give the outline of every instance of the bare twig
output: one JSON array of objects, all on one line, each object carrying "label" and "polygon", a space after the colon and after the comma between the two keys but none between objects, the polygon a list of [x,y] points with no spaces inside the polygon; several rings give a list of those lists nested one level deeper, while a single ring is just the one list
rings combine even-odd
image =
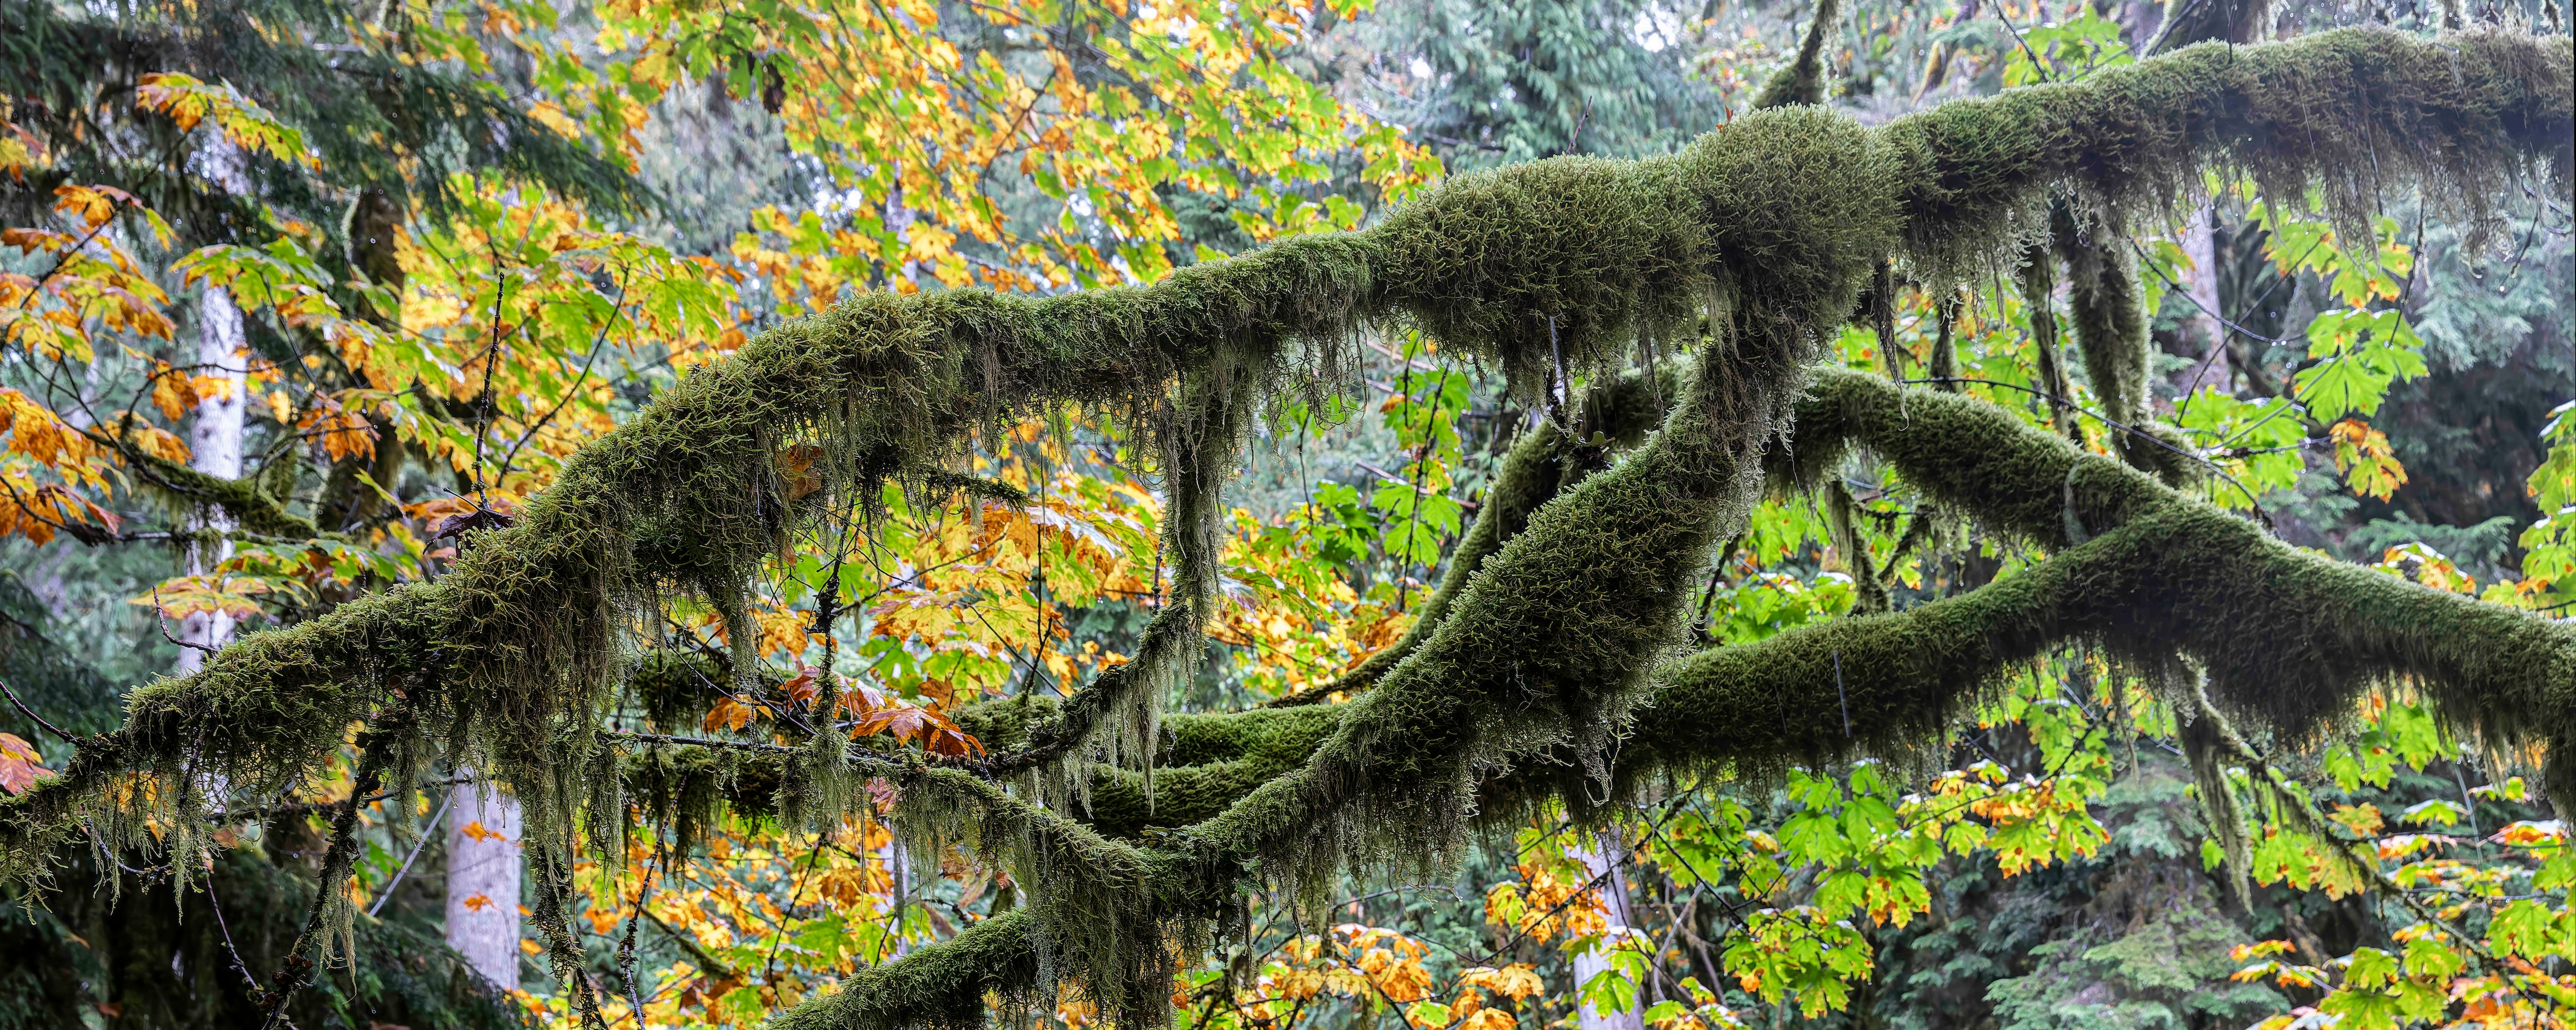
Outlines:
[{"label": "bare twig", "polygon": [[176,646],[198,650],[210,655],[219,654],[219,649],[212,646],[181,640],[171,635],[167,625],[166,610],[159,596],[157,583],[152,592],[157,626],[164,639]]},{"label": "bare twig", "polygon": [[78,745],[81,739],[67,733],[49,722],[35,712],[21,700],[7,684],[5,680],[0,680],[0,694],[5,694],[10,704],[38,727],[67,743]]},{"label": "bare twig", "polygon": [[454,800],[455,790],[451,787],[447,797],[442,802],[438,810],[424,826],[419,837],[401,865],[367,910],[367,916],[376,917],[387,903],[439,825]]}]

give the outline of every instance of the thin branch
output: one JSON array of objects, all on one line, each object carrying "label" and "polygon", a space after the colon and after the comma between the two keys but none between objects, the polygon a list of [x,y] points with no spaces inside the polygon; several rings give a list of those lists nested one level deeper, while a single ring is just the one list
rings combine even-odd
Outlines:
[{"label": "thin branch", "polygon": [[455,791],[452,787],[437,811],[421,830],[419,837],[401,865],[367,910],[367,915],[372,918],[377,916],[388,901],[434,833],[453,803]]},{"label": "thin branch", "polygon": [[167,641],[179,647],[195,649],[211,656],[219,653],[219,649],[213,646],[177,639],[170,634],[167,624],[166,610],[161,601],[159,594],[159,587],[156,583],[153,593],[156,621],[160,634]]},{"label": "thin branch", "polygon": [[83,740],[62,730],[40,716],[22,701],[7,684],[5,680],[0,680],[0,694],[5,694],[10,704],[38,727],[67,743],[78,746]]}]

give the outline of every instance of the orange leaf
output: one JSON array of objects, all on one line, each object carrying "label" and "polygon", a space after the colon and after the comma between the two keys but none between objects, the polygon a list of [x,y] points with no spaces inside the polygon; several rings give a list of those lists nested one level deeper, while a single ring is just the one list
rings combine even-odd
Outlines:
[{"label": "orange leaf", "polygon": [[820,694],[820,687],[817,681],[822,671],[818,666],[805,666],[799,675],[781,684],[780,689],[801,707],[809,706],[814,698]]},{"label": "orange leaf", "polygon": [[41,754],[25,740],[9,733],[0,732],[0,789],[5,789],[11,794],[25,793],[40,775],[50,774],[50,770],[41,765]]}]

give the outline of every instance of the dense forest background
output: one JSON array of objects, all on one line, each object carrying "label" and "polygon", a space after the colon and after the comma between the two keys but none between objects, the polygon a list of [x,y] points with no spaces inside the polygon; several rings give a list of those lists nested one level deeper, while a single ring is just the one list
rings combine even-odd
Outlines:
[{"label": "dense forest background", "polygon": [[[1441,179],[1549,157],[1667,155],[1740,115],[1811,34],[1821,45],[1825,104],[1873,125],[1947,101],[2073,80],[2147,56],[2208,3],[1884,2],[1751,2],[1383,0],[1373,6],[911,3],[850,5],[243,0],[181,5],[0,0],[0,215],[11,318],[0,375],[15,513],[0,534],[0,673],[19,703],[0,715],[11,792],[120,720],[125,696],[247,629],[293,626],[396,583],[435,578],[480,526],[505,523],[570,452],[746,339],[864,290],[1062,290],[1139,281],[1290,236],[1364,225]],[[2252,878],[2217,854],[2206,784],[2183,754],[2091,698],[2094,662],[2078,648],[2044,663],[1907,784],[1843,767],[1641,809],[1629,838],[1560,833],[1546,817],[1486,839],[1448,882],[1350,886],[1332,927],[1295,927],[1174,989],[1190,1026],[1707,1025],[2036,1028],[2305,1026],[2336,982],[2248,967],[2326,968],[2404,928],[2375,894],[2328,890],[2277,855]],[[2155,351],[2144,408],[2232,478],[2204,488],[2300,547],[2562,614],[2576,586],[2546,469],[2576,460],[2576,239],[2547,195],[2502,199],[2503,227],[2453,224],[2438,202],[2391,196],[2368,242],[2334,236],[2320,213],[2215,173],[2162,224],[2130,227],[2145,276]],[[783,693],[842,675],[889,738],[924,749],[997,746],[1013,726],[977,700],[1049,695],[1136,651],[1166,574],[1153,527],[1168,501],[1117,426],[1019,427],[982,447],[976,470],[1036,500],[963,520],[900,507],[871,552],[809,553],[776,575],[759,623]],[[1363,397],[1266,421],[1238,482],[1225,588],[1240,599],[1175,711],[1229,711],[1317,689],[1402,636],[1514,444],[1547,414],[1418,332],[1370,342]],[[956,855],[912,857],[874,821],[818,834],[740,805],[614,862],[584,863],[572,927],[629,1026],[751,1025],[835,980],[1005,910],[1014,885]],[[201,876],[103,841],[62,855],[43,899],[12,893],[0,924],[0,1026],[244,1027],[295,935],[352,773],[247,816]],[[349,951],[292,1009],[299,1027],[569,1026],[579,1015],[512,911],[525,904],[508,800],[479,795],[461,766],[451,795],[365,816]],[[1855,923],[1762,983],[1731,950],[1768,906],[1811,904],[1827,876],[1790,867],[1773,897],[1693,865],[1875,798],[1915,797],[1975,762],[2063,790],[2048,844],[1933,855],[1908,870],[1924,914]],[[1923,540],[1902,494],[1861,465],[1837,497],[1776,497],[1711,573],[1695,631],[1747,642],[1886,596],[1898,608],[2011,573],[2023,557],[1965,531]],[[2288,761],[2394,868],[2439,854],[2452,882],[2535,898],[2533,846],[2565,848],[2565,819],[2395,690],[2348,736]],[[1833,344],[1845,364],[1963,380],[2035,424],[2065,425],[2048,394],[2098,400],[2007,268],[1960,295],[1914,289],[1900,356],[1858,329]],[[2244,44],[2352,25],[2566,32],[2557,3],[2283,1],[2202,38]],[[635,728],[758,735],[772,708],[696,694],[691,664],[727,653],[710,610],[635,672]],[[2375,357],[2337,365],[2344,318],[2394,317]],[[1643,935],[1651,963],[1620,964],[1617,942]],[[1100,1016],[1072,999],[1054,1017],[1076,1027]]]}]

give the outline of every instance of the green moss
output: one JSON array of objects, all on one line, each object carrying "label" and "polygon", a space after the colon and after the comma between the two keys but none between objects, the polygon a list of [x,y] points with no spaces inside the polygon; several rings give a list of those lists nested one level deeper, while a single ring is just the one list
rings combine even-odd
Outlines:
[{"label": "green moss", "polygon": [[1257,709],[1230,713],[1176,715],[1170,721],[1171,743],[1161,760],[1173,766],[1189,766],[1237,760],[1250,760],[1268,763],[1301,761],[1312,749],[1313,742],[1329,732],[1339,718],[1339,712],[1311,708],[1302,710]]},{"label": "green moss", "polygon": [[1823,103],[1826,96],[1827,78],[1822,57],[1824,40],[1839,28],[1840,0],[1819,0],[1799,49],[1791,63],[1776,71],[1757,94],[1750,107],[1759,110],[1790,105],[1814,105]]},{"label": "green moss", "polygon": [[[956,770],[925,769],[899,778],[898,822],[915,840],[914,854],[935,857],[954,844],[1017,872],[1029,900],[1012,914],[1026,913],[1035,984],[1043,998],[1058,983],[1097,1003],[1108,1018],[1121,1026],[1159,1025],[1169,1019],[1169,986],[1182,961],[1206,947],[1208,928],[1225,892],[1242,872],[1237,861],[1193,857],[1107,839],[1089,827],[1003,791],[993,783]],[[982,990],[980,978],[961,988],[956,981],[962,970],[935,971],[911,993],[939,999]]]},{"label": "green moss", "polygon": [[649,727],[664,733],[691,733],[697,730],[717,698],[706,684],[730,680],[730,673],[718,663],[701,656],[665,649],[653,649],[639,656],[630,667],[628,686]]},{"label": "green moss", "polygon": [[[2218,508],[2178,496],[1989,587],[1894,614],[1853,617],[1791,631],[1755,644],[1707,650],[1658,672],[1659,689],[1622,746],[1618,776],[1623,794],[1683,772],[1741,774],[1789,764],[1815,764],[1870,753],[1902,756],[1938,739],[1951,716],[1983,688],[2066,642],[2084,642],[2135,670],[2173,670],[2177,654],[2204,671],[2213,697],[2297,742],[2350,715],[2359,691],[2372,684],[2402,679],[2427,691],[2454,725],[2492,744],[2518,744],[2565,733],[2576,718],[2576,627],[2442,592],[2290,547]],[[1526,780],[1495,785],[1496,796],[1568,789],[1565,772],[1534,762]],[[1906,398],[1920,427],[1928,390]],[[2568,763],[2553,752],[2548,778],[2560,784]],[[2055,442],[2035,432],[2018,444],[2038,450]],[[2103,458],[2087,458],[2104,472],[2127,472]]]},{"label": "green moss", "polygon": [[2257,47],[2206,43],[2068,84],[2045,85],[1949,104],[1889,123],[1881,135],[1897,161],[1898,203],[1908,215],[1904,252],[1935,281],[1955,281],[1983,271],[1984,258],[2045,230],[2044,186],[2060,181],[2125,218],[2197,187],[2199,169],[2218,164],[2251,175],[2266,196],[2302,196],[2320,186],[2341,231],[2362,239],[2378,196],[2418,182],[2438,208],[2470,224],[2482,222],[2496,199],[2510,192],[2504,180],[2535,158],[2549,162],[2563,189],[2570,162],[2570,44],[2568,39],[2477,32],[2430,41],[2379,29],[2342,29]]},{"label": "green moss", "polygon": [[[2107,417],[2123,425],[2138,426],[2146,420],[2147,379],[2150,345],[2135,259],[2127,249],[2129,236],[2115,223],[2090,218],[2080,223],[2070,204],[2060,202],[2051,208],[2052,249],[2066,267],[2071,330],[2091,387]],[[2124,434],[2114,434],[2115,447],[2135,465],[2147,461],[2134,452],[2154,446]]]},{"label": "green moss", "polygon": [[908,1028],[967,1030],[987,1025],[987,995],[996,996],[1006,1006],[1025,1010],[1039,1000],[1034,986],[1041,981],[1030,913],[1015,909],[978,922],[946,941],[920,948],[899,961],[862,969],[842,981],[839,991],[806,1003],[772,1018],[766,1025],[772,1030],[902,1030]]},{"label": "green moss", "polygon": [[[1838,475],[1824,483],[1816,490],[1824,496],[1829,535],[1834,548],[1848,565],[1855,592],[1854,612],[1862,614],[1885,612],[1891,608],[1890,595],[1873,565],[1866,539],[1857,531],[1855,511],[1858,506]],[[1902,562],[1902,553],[1891,555],[1891,564]]]},{"label": "green moss", "polygon": [[1025,693],[1009,698],[985,700],[963,706],[951,713],[953,720],[966,732],[975,737],[990,752],[1006,752],[1023,747],[1027,743],[1031,728],[1057,716],[1059,706],[1055,699],[1032,693]]},{"label": "green moss", "polygon": [[1133,839],[1146,836],[1150,829],[1188,827],[1217,815],[1259,785],[1305,765],[1316,748],[1339,728],[1340,709],[1311,706],[1254,710],[1223,715],[1175,716],[1172,744],[1155,773],[1154,791],[1149,801],[1138,773],[1113,769],[1096,769],[1080,814],[1097,831],[1107,836]]},{"label": "green moss", "polygon": [[[2076,570],[2082,591],[2063,590],[2016,618],[2051,627],[2049,639],[2091,639],[2146,668],[2185,654],[2205,670],[2213,697],[2292,740],[2309,739],[2348,713],[2357,692],[2373,684],[2401,679],[2427,691],[2455,727],[2501,748],[2576,734],[2576,626],[2430,588],[2283,544],[2247,521],[2162,486],[2146,475],[2020,424],[2006,412],[1956,396],[1900,388],[1866,373],[1820,371],[1798,409],[1798,459],[1782,466],[1826,470],[1844,447],[1864,447],[1937,502],[2060,554],[2007,584],[2053,568]],[[2575,761],[2553,750],[2548,776],[2554,796],[2576,801]],[[2023,633],[2022,626],[2000,626],[1987,632]],[[2075,529],[2094,538],[2077,548]],[[2107,533],[2129,542],[2109,549]]]},{"label": "green moss", "polygon": [[2028,313],[2038,381],[2052,426],[2072,440],[2081,441],[2081,430],[2071,403],[2072,390],[2064,370],[2054,299],[2054,270],[2046,247],[2034,246],[2025,251],[2018,279],[2025,308]]},{"label": "green moss", "polygon": [[122,446],[117,450],[134,466],[136,482],[172,509],[193,515],[219,511],[241,531],[264,537],[307,541],[323,535],[312,519],[291,514],[260,478],[229,479],[204,473],[188,466]]},{"label": "green moss", "polygon": [[1652,376],[1630,372],[1585,390],[1569,431],[1560,431],[1554,421],[1540,420],[1511,446],[1487,489],[1475,520],[1446,559],[1441,583],[1422,603],[1405,635],[1335,680],[1268,703],[1272,707],[1289,707],[1319,703],[1332,695],[1367,689],[1421,645],[1446,617],[1457,596],[1495,550],[1526,526],[1531,513],[1607,463],[1614,450],[1635,447],[1662,419],[1665,406],[1679,391],[1679,381],[1667,368]]}]

